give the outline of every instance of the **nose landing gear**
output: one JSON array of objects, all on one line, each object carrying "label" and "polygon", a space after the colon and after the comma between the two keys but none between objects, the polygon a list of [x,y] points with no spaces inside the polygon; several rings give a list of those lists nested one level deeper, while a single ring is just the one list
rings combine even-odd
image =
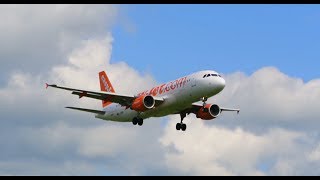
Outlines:
[{"label": "nose landing gear", "polygon": [[206,101],[209,99],[207,97],[203,97],[200,99],[203,103],[203,109],[202,107],[203,111],[204,112],[208,112],[208,110],[209,109],[205,108],[206,104]]},{"label": "nose landing gear", "polygon": [[203,106],[205,106],[205,104],[208,99],[207,97],[203,97],[200,99],[203,103]]},{"label": "nose landing gear", "polygon": [[186,113],[180,113],[181,121],[181,122],[176,124],[176,130],[180,131],[179,130],[185,131],[187,127],[186,124],[183,123],[183,119],[186,117]]}]

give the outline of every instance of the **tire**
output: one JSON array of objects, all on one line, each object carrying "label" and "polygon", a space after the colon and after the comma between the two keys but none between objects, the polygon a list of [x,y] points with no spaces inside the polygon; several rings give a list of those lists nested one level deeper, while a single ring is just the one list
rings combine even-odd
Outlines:
[{"label": "tire", "polygon": [[137,125],[138,121],[138,120],[135,116],[132,121],[133,125]]},{"label": "tire", "polygon": [[181,125],[182,124],[178,123],[176,125],[176,130],[180,131],[179,130],[181,129]]},{"label": "tire", "polygon": [[181,127],[182,131],[185,131],[186,129],[186,124],[182,124]]},{"label": "tire", "polygon": [[139,118],[138,121],[138,125],[141,126],[143,125],[143,119]]}]

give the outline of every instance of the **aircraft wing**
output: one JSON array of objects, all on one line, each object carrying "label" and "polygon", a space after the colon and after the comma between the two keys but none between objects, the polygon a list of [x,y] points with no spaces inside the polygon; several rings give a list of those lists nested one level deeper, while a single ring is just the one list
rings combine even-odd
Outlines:
[{"label": "aircraft wing", "polygon": [[238,114],[240,111],[240,109],[236,109],[230,108],[220,107],[221,109],[221,111],[236,111]]},{"label": "aircraft wing", "polygon": [[[58,86],[54,84],[51,85],[47,84],[46,83],[46,88],[49,87],[51,87],[65,90],[72,91],[72,94],[77,95],[80,97],[78,98],[86,97],[95,99],[108,101],[110,102],[117,103],[123,106],[130,106],[136,97],[132,95],[128,95],[115,93],[109,92],[99,91],[101,92],[84,90],[79,89],[75,89],[66,87]],[[157,105],[163,102],[164,100],[163,98],[153,97],[155,100]]]},{"label": "aircraft wing", "polygon": [[95,110],[91,109],[87,109],[75,107],[67,107],[65,108],[77,110],[81,111],[88,112],[96,114],[104,115],[105,113],[105,111]]}]

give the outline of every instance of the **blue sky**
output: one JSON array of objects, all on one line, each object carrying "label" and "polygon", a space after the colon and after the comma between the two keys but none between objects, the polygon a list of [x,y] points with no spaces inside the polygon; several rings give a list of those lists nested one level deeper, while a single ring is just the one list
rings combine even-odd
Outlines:
[{"label": "blue sky", "polygon": [[122,5],[120,7],[130,19],[130,23],[134,25],[134,31],[127,31],[120,22],[112,30],[114,41],[111,62],[124,61],[141,72],[149,72],[159,81],[166,81],[201,69],[213,69],[221,73],[230,73],[236,71],[241,71],[250,74],[262,67],[269,66],[274,66],[290,76],[302,78],[306,81],[319,77],[320,57],[320,5],[314,5]]}]

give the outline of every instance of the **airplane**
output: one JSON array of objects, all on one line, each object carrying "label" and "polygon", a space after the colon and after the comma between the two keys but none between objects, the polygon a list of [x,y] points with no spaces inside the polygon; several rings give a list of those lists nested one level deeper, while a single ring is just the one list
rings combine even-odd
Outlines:
[{"label": "airplane", "polygon": [[102,101],[102,106],[103,110],[98,110],[75,107],[65,107],[67,108],[91,113],[95,114],[95,118],[112,121],[123,122],[131,122],[136,125],[142,126],[145,119],[153,117],[161,117],[174,114],[180,114],[180,122],[176,124],[176,130],[180,130],[185,131],[187,127],[183,122],[184,118],[191,113],[195,114],[197,118],[204,120],[212,120],[218,117],[222,111],[235,111],[239,113],[241,109],[235,109],[220,107],[219,105],[206,103],[209,97],[215,96],[223,90],[225,86],[225,81],[218,72],[210,70],[203,70],[157,86],[135,95],[131,95],[116,93],[108,77],[104,71],[99,72],[100,87],[101,91],[93,91],[64,87],[53,84],[50,85],[46,83],[46,88],[51,87],[71,91],[80,98],[84,97],[96,99]]}]

